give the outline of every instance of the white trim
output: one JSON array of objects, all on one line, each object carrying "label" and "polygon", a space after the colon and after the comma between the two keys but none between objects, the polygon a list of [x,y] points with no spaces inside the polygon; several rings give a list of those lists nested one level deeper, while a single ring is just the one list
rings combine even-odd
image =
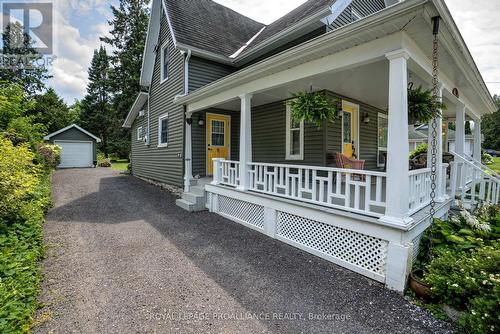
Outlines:
[{"label": "white trim", "polygon": [[[166,5],[166,4],[165,0],[162,0],[163,7],[164,13],[166,17],[168,24],[172,40],[173,40],[175,46],[177,45],[177,41],[175,35],[171,22],[168,10],[168,8]],[[161,21],[161,15],[160,17],[160,23]]]},{"label": "white trim", "polygon": [[[162,84],[166,81],[168,80],[169,74],[169,63],[170,59],[169,40],[167,40],[167,41],[163,43],[160,49],[160,61],[161,59],[160,68],[160,84]],[[166,67],[167,72],[165,77],[164,78],[165,72],[165,54],[164,50],[168,51],[167,52],[167,69]]]},{"label": "white trim", "polygon": [[231,58],[235,58],[243,52],[258,36],[265,30],[267,26],[264,26],[261,30],[254,35],[251,39],[238,50],[233,54],[230,56],[228,57]]},{"label": "white trim", "polygon": [[351,13],[353,17],[354,21],[357,21],[363,18],[363,15],[358,11],[354,8],[352,8],[351,11]]},{"label": "white trim", "polygon": [[44,140],[50,140],[50,138],[66,131],[72,128],[75,128],[87,135],[96,140],[97,143],[99,143],[102,141],[99,138],[87,131],[75,124],[73,124],[71,125],[66,127],[50,134],[44,137]]},{"label": "white trim", "polygon": [[143,132],[143,127],[141,126],[137,128],[137,135],[136,137],[138,141],[140,141],[144,139]]},{"label": "white trim", "polygon": [[158,148],[168,147],[168,143],[169,137],[168,139],[170,123],[168,123],[167,132],[167,136],[166,140],[168,140],[164,143],[161,142],[161,136],[162,122],[164,119],[168,119],[166,120],[169,121],[169,115],[170,114],[166,113],[161,115],[158,117]]},{"label": "white trim", "polygon": [[149,86],[151,83],[154,70],[154,63],[156,54],[155,49],[158,42],[160,30],[161,6],[160,0],[153,0],[151,8],[151,12],[149,20],[145,46],[143,55],[143,59],[140,78],[140,86]]},{"label": "white trim", "polygon": [[148,101],[148,114],[149,112],[149,93],[144,92],[140,92],[137,97],[132,106],[122,126],[122,127],[126,128],[130,128],[132,125],[135,119],[146,101]]},{"label": "white trim", "polygon": [[291,144],[292,144],[290,135],[292,130],[291,126],[292,122],[291,105],[287,102],[286,109],[286,156],[285,154],[286,160],[304,160],[304,120],[300,120],[299,133],[300,135],[299,154],[291,155]]}]

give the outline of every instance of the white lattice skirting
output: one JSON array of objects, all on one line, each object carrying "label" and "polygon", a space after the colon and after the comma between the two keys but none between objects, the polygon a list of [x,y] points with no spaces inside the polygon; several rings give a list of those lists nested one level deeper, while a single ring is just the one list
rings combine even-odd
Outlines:
[{"label": "white lattice skirting", "polygon": [[335,226],[283,211],[270,208],[263,204],[258,204],[222,195],[213,194],[209,192],[207,205],[212,211],[241,224],[308,252],[357,272],[381,282],[385,282],[387,263],[388,241],[340,227]]},{"label": "white lattice skirting", "polygon": [[277,216],[277,238],[283,241],[300,245],[316,252],[319,252],[347,263],[364,269],[373,273],[378,276],[384,276],[386,269],[387,248],[388,242],[374,237],[355,232],[284,212],[278,211]]}]

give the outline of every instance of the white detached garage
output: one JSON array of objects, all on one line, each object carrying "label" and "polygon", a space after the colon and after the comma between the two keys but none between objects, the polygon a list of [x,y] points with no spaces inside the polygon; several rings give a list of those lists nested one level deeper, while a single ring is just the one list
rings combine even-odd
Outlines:
[{"label": "white detached garage", "polygon": [[61,164],[57,167],[62,168],[83,168],[94,167],[97,162],[97,143],[102,142],[99,138],[75,124],[74,124],[50,134],[43,138],[47,141],[61,147]]}]

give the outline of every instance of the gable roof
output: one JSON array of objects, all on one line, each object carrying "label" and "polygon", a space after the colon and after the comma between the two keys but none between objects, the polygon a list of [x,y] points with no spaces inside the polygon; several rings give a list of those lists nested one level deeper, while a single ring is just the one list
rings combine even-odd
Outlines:
[{"label": "gable roof", "polygon": [[68,130],[72,128],[76,128],[77,129],[83,133],[96,140],[97,144],[101,142],[101,139],[92,134],[79,126],[75,124],[73,124],[71,125],[66,127],[50,134],[44,137],[44,140],[49,140],[53,137]]},{"label": "gable roof", "polygon": [[145,105],[148,100],[149,96],[149,94],[145,92],[140,92],[137,97],[130,110],[122,126],[122,127],[126,128],[130,128],[132,125],[135,119],[139,113]]},{"label": "gable roof", "polygon": [[210,0],[198,0],[194,1],[176,0],[166,0],[165,3],[176,41],[180,44],[192,46],[227,57],[228,57],[245,44],[262,29],[265,25],[255,21],[235,11]]},{"label": "gable roof", "polygon": [[251,44],[244,53],[245,54],[256,47],[263,42],[290,28],[300,22],[319,13],[324,14],[330,12],[330,6],[337,0],[309,0],[293,10],[270,24],[253,40]]}]

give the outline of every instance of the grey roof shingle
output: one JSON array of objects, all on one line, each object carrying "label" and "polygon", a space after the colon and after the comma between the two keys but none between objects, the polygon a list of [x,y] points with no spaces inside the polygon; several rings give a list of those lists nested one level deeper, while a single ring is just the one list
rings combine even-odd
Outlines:
[{"label": "grey roof shingle", "polygon": [[244,53],[248,52],[257,46],[262,42],[272,37],[303,20],[319,12],[332,5],[336,0],[310,0],[306,2],[267,26],[263,31],[249,46]]},{"label": "grey roof shingle", "polygon": [[215,2],[210,0],[167,0],[166,3],[170,19],[177,41],[183,44],[192,46],[227,57],[231,55],[246,43],[259,31],[264,27],[264,25]]}]

